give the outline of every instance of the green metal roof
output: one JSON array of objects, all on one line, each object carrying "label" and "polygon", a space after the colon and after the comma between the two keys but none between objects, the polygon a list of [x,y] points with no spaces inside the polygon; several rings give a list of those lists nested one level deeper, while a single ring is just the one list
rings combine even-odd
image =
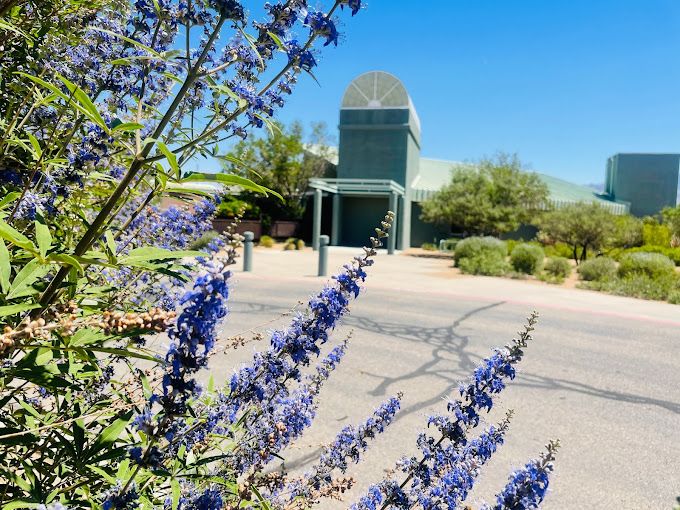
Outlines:
[{"label": "green metal roof", "polygon": [[[566,181],[543,173],[535,173],[546,184],[549,190],[549,199],[552,204],[557,206],[580,202],[595,202],[609,209],[614,213],[621,214],[628,212],[629,204],[610,200],[603,196],[597,194],[593,189]],[[455,169],[465,167],[474,168],[474,164],[425,158],[420,158],[420,166],[418,174],[411,184],[411,198],[415,201],[425,200],[442,187],[450,182],[451,174]]]}]

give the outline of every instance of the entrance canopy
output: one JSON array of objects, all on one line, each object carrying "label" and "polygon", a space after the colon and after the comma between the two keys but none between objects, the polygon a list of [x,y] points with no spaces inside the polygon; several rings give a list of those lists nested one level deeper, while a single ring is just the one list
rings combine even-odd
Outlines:
[{"label": "entrance canopy", "polygon": [[385,179],[333,178],[315,178],[309,180],[309,186],[314,192],[313,241],[312,245],[315,250],[319,248],[319,240],[321,232],[322,198],[324,192],[333,195],[331,245],[337,245],[340,239],[341,219],[341,197],[364,197],[369,200],[373,197],[386,196],[389,200],[389,208],[395,215],[387,242],[388,253],[394,253],[396,240],[396,228],[399,205],[398,201],[402,202],[401,211],[405,209],[403,203],[405,196],[405,188],[393,180]]},{"label": "entrance canopy", "polygon": [[336,178],[314,178],[309,181],[309,186],[314,189],[318,189],[324,191],[334,194],[347,195],[384,195],[395,194],[401,196],[405,195],[405,188],[393,180],[369,179],[343,178],[338,179]]}]

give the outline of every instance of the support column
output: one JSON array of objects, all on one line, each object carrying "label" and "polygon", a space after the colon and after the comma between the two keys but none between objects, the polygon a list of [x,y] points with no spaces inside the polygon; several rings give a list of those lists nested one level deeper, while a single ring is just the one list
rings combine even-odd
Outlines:
[{"label": "support column", "polygon": [[395,213],[395,215],[389,232],[389,236],[387,240],[387,244],[388,254],[390,255],[394,254],[395,251],[397,232],[398,231],[397,227],[399,215],[398,210],[398,197],[395,192],[391,192],[389,199],[389,210]]},{"label": "support column", "polygon": [[342,202],[340,193],[334,193],[332,200],[332,225],[330,243],[331,245],[335,246],[339,245],[340,240],[341,224],[341,206]]},{"label": "support column", "polygon": [[314,196],[313,224],[313,231],[312,246],[314,251],[317,251],[319,247],[319,239],[321,232],[322,204],[322,189],[315,189]]},{"label": "support column", "polygon": [[399,237],[398,248],[401,250],[406,250],[411,247],[411,241],[410,237],[411,233],[411,200],[405,194],[399,197],[400,219]]}]

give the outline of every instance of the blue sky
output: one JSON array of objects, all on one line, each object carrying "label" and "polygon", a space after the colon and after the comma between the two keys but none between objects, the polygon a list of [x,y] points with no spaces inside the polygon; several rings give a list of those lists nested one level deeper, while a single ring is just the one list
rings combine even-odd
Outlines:
[{"label": "blue sky", "polygon": [[338,48],[325,48],[315,74],[321,85],[304,76],[279,118],[284,121],[326,121],[332,134],[337,135],[338,108],[345,88],[354,76],[370,70],[383,70],[395,74],[405,83],[422,121],[422,156],[455,160],[475,160],[498,151],[517,152],[528,167],[579,183],[603,182],[606,157],[616,152],[680,152],[680,0],[513,0],[368,0],[367,7],[352,19],[346,13],[341,16],[343,38]]}]

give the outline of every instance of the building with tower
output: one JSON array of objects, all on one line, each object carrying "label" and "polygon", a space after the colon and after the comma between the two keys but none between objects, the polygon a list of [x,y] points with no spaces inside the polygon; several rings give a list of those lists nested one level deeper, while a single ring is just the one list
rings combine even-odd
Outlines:
[{"label": "building with tower", "polygon": [[[389,209],[397,214],[388,243],[388,250],[405,249],[447,237],[451,226],[437,226],[420,221],[421,203],[450,182],[452,171],[471,164],[420,157],[421,125],[415,106],[401,81],[387,72],[373,71],[358,76],[347,87],[341,102],[339,124],[339,145],[334,157],[328,160],[333,177],[311,179],[309,193],[313,196],[312,245],[317,248],[320,234],[330,234],[332,245],[358,246],[363,244],[367,235]],[[675,205],[680,155],[619,154],[608,160],[606,192],[602,193],[549,175],[537,173],[549,189],[551,206],[558,207],[572,203],[595,202],[615,213],[654,214],[667,205]]]}]

